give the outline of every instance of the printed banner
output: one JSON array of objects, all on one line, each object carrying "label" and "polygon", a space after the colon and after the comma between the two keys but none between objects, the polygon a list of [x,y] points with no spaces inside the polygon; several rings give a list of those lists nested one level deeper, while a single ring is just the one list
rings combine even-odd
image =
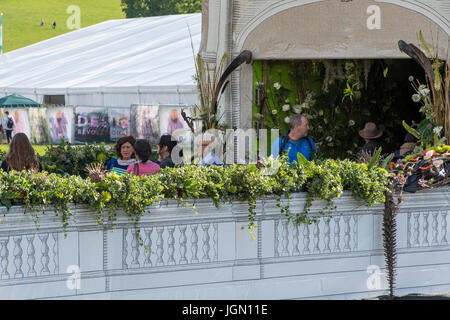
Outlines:
[{"label": "printed banner", "polygon": [[131,105],[131,134],[137,139],[144,139],[148,140],[151,144],[155,144],[159,141],[160,133],[159,108],[158,106],[143,106]]},{"label": "printed banner", "polygon": [[119,138],[124,136],[128,136],[131,134],[130,127],[130,108],[109,108],[109,118],[111,123],[110,128],[110,137],[111,141],[115,141]]},{"label": "printed banner", "polygon": [[[180,142],[189,142],[191,139],[191,130],[187,124],[184,120],[181,114],[181,107],[167,107],[165,106],[160,108],[159,114],[160,120],[161,135],[169,134],[176,138]],[[187,108],[183,108],[183,109],[187,116],[191,117],[191,109]]]},{"label": "printed banner", "polygon": [[4,111],[9,111],[9,113],[13,118],[14,122],[14,126],[12,134],[13,136],[17,133],[21,132],[26,134],[29,139],[31,138],[31,133],[30,124],[28,116],[28,108],[19,108],[13,109],[5,108],[3,111],[3,116],[5,119],[6,115],[5,116]]},{"label": "printed banner", "polygon": [[36,144],[40,144],[49,143],[51,140],[49,126],[47,122],[46,113],[47,109],[43,108],[28,108],[28,114],[30,122],[31,132],[31,143]]},{"label": "printed banner", "polygon": [[103,142],[107,143],[111,142],[110,133],[110,127],[108,109],[105,107],[75,107],[75,143],[96,142]]},{"label": "printed banner", "polygon": [[[98,142],[113,143],[120,137],[131,135],[138,139],[146,139],[153,145],[157,143],[161,135],[170,134],[180,142],[190,142],[192,138],[190,129],[181,115],[181,107],[159,106],[143,106],[133,105],[129,108],[88,106],[39,108],[0,108],[2,123],[6,122],[4,111],[8,111],[14,120],[15,124],[13,131],[13,135],[19,132],[25,133],[33,144],[60,143],[62,139],[71,143],[93,143]],[[7,137],[1,132],[0,142],[5,143]],[[183,108],[187,115],[191,116],[192,108]]]},{"label": "printed banner", "polygon": [[49,142],[56,143],[60,143],[62,139],[71,143],[74,141],[74,107],[60,107],[58,108],[48,108],[46,112],[46,116],[50,137]]}]

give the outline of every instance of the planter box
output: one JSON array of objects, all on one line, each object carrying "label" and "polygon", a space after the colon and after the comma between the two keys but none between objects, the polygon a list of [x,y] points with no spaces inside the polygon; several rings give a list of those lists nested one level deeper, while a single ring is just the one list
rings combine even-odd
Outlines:
[{"label": "planter box", "polygon": [[[348,192],[336,201],[337,209],[328,217],[321,216],[317,223],[295,227],[293,223],[287,224],[274,199],[259,199],[256,208],[256,238],[252,239],[248,229],[248,205],[244,202],[225,203],[217,209],[210,199],[196,201],[197,214],[191,207],[182,207],[175,201],[165,201],[148,209],[140,224],[140,238],[136,235],[133,222],[123,213],[118,213],[114,228],[110,224],[98,225],[89,209],[82,206],[72,206],[72,216],[66,233],[62,230],[60,218],[49,208],[40,214],[38,230],[33,218],[20,207],[1,208],[0,243],[0,299],[293,299],[343,299],[364,298],[387,294],[382,241],[382,216],[384,205],[368,208],[353,199]],[[448,243],[450,220],[450,188],[444,187],[406,195],[397,216],[397,269],[396,294],[419,293],[433,293],[450,291],[450,247]],[[289,201],[292,212],[301,212],[307,195],[298,192]],[[325,203],[313,202],[311,214],[316,216]]]}]

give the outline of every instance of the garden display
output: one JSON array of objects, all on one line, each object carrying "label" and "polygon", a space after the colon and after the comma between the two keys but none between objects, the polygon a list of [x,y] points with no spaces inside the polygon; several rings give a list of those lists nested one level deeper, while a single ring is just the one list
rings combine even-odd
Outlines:
[{"label": "garden display", "polygon": [[415,192],[418,190],[450,184],[450,145],[440,145],[434,149],[417,152],[408,155],[403,159],[398,160],[397,163],[391,162],[388,167],[397,175],[395,177],[397,185],[402,185],[404,190],[408,192]]}]

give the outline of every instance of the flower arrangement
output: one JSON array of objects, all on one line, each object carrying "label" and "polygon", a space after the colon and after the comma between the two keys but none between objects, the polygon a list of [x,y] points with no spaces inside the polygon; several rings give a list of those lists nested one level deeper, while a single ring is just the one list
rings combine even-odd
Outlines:
[{"label": "flower arrangement", "polygon": [[[312,61],[254,61],[254,89],[253,122],[255,128],[264,128],[279,129],[281,135],[285,134],[289,128],[290,117],[294,114],[305,114],[309,121],[310,130],[309,134],[316,143],[317,150],[315,158],[333,158],[337,159],[354,158],[359,148],[365,142],[359,137],[358,132],[368,120],[385,125],[384,142],[388,144],[401,143],[402,130],[399,103],[404,97],[399,97],[398,92],[407,92],[396,87],[397,80],[396,73],[392,73],[392,78],[388,77],[388,67],[383,61],[359,60],[316,60]],[[384,87],[379,85],[384,82],[389,83]]]},{"label": "flower arrangement", "polygon": [[426,118],[433,127],[442,127],[443,131],[443,136],[450,142],[450,63],[447,56],[447,61],[440,60],[437,48],[433,52],[430,45],[425,40],[420,30],[418,34],[419,41],[424,51],[423,51],[411,43],[407,44],[403,39],[398,42],[399,49],[412,58],[423,68],[426,78],[426,84],[422,84],[410,76],[409,80],[416,92],[412,97],[413,101],[421,104],[420,112],[424,114]]}]

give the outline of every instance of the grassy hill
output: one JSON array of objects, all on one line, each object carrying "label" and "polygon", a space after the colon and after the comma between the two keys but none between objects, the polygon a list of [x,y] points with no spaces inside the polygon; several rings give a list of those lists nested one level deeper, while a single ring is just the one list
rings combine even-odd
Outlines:
[{"label": "grassy hill", "polygon": [[[4,12],[3,31],[3,51],[4,53],[75,30],[68,29],[67,22],[72,13],[67,13],[66,10],[71,5],[76,5],[80,8],[81,28],[108,20],[125,18],[120,5],[122,0],[0,0],[0,12]],[[52,23],[56,21],[56,28],[52,29]],[[40,26],[41,18],[44,20],[44,26]]]}]

